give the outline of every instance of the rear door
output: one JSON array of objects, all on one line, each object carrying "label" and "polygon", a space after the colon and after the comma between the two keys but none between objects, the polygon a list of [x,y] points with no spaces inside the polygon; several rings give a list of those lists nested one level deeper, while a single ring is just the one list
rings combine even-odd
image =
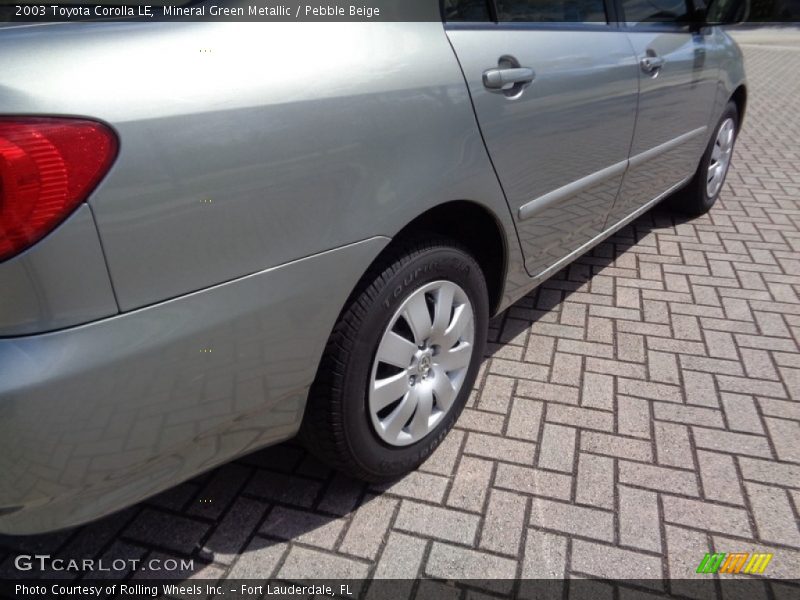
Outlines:
[{"label": "rear door", "polygon": [[639,62],[640,92],[637,126],[631,151],[631,163],[617,203],[610,218],[609,224],[623,218],[651,200],[675,187],[693,174],[710,135],[709,126],[717,88],[718,70],[711,45],[715,39],[710,28],[698,31],[690,27],[691,11],[688,0],[619,0],[626,32]]},{"label": "rear door", "polygon": [[471,93],[480,128],[518,226],[528,272],[534,277],[600,234],[616,197],[626,166],[635,123],[638,88],[638,67],[627,35],[614,24],[602,0],[445,0],[445,17],[448,36],[460,62]]}]

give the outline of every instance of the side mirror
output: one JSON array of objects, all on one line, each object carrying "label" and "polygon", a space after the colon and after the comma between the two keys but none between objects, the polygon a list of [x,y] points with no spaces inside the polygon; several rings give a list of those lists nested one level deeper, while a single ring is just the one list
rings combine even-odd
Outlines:
[{"label": "side mirror", "polygon": [[703,20],[705,25],[728,25],[740,23],[744,21],[748,18],[750,11],[750,0],[709,0]]}]

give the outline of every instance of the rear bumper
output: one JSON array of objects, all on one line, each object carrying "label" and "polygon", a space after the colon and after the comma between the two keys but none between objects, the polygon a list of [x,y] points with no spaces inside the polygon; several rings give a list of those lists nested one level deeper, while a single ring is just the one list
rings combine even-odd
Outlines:
[{"label": "rear bumper", "polygon": [[351,289],[389,239],[373,238],[153,306],[70,329],[42,335],[0,339],[0,533],[37,533],[83,523],[134,503],[234,457],[293,436],[301,423],[307,393],[328,335]]}]

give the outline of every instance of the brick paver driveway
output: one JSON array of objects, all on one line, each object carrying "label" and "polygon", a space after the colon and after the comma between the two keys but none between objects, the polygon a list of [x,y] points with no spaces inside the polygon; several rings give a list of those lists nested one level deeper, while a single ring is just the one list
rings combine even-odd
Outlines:
[{"label": "brick paver driveway", "polygon": [[745,47],[752,91],[748,116],[722,203],[708,216],[687,222],[661,210],[647,214],[541,287],[492,323],[490,351],[467,410],[443,445],[419,471],[386,488],[372,487],[335,475],[291,443],[256,453],[85,529],[34,538],[0,538],[0,570],[12,575],[12,558],[18,551],[48,552],[68,557],[143,558],[150,556],[194,557],[199,576],[262,577],[501,577],[690,577],[706,552],[773,552],[767,575],[800,578],[800,355],[797,344],[800,339],[800,112],[800,50]]}]

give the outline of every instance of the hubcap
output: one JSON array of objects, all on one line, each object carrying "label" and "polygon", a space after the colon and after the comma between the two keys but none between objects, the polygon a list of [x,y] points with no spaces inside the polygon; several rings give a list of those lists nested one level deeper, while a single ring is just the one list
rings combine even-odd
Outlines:
[{"label": "hubcap", "polygon": [[475,329],[472,305],[463,289],[450,281],[438,281],[426,285],[412,293],[401,305],[391,319],[380,340],[372,366],[368,400],[368,406],[373,427],[382,440],[393,446],[406,446],[417,442],[433,430],[450,411],[466,377],[472,357]]},{"label": "hubcap", "polygon": [[721,188],[730,165],[733,149],[735,137],[735,125],[733,119],[729,118],[722,123],[719,129],[712,152],[707,173],[707,194],[708,198],[714,198]]}]

